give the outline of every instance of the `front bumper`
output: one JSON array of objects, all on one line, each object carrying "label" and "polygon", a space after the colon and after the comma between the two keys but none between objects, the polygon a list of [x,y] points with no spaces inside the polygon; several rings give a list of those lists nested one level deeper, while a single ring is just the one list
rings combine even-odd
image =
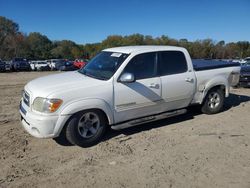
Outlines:
[{"label": "front bumper", "polygon": [[25,105],[21,100],[20,107],[21,121],[22,125],[27,132],[33,136],[39,138],[53,138],[59,136],[60,133],[62,129],[69,117],[69,115],[61,116],[42,115],[34,113],[34,112],[27,110],[27,106],[25,109]]}]

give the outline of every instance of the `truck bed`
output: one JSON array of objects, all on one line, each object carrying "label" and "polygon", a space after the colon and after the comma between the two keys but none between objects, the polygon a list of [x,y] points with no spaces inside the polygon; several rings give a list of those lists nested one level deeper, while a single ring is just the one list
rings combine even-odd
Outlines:
[{"label": "truck bed", "polygon": [[218,60],[212,60],[196,59],[192,59],[193,66],[195,71],[200,71],[212,69],[223,68],[229,67],[240,66],[240,63],[234,62],[228,61],[230,62]]}]

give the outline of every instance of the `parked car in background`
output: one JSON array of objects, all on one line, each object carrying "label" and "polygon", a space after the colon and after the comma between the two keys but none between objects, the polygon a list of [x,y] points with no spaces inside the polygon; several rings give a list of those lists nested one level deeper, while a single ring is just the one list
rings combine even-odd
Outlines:
[{"label": "parked car in background", "polygon": [[248,61],[243,64],[241,64],[241,68],[240,75],[239,84],[237,85],[244,87],[250,87],[250,58],[249,61]]},{"label": "parked car in background", "polygon": [[5,62],[0,60],[0,72],[5,72],[6,69],[5,66],[6,63]]},{"label": "parked car in background", "polygon": [[241,63],[242,60],[238,57],[234,58],[236,59],[232,59],[232,62],[237,63]]},{"label": "parked car in background", "polygon": [[60,59],[48,59],[50,60],[46,60],[46,61],[48,64],[51,70],[58,70],[56,68],[56,64],[59,63],[64,62],[64,60]]},{"label": "parked car in background", "polygon": [[11,71],[11,67],[10,62],[5,62],[5,71]]},{"label": "parked car in background", "polygon": [[41,61],[36,61],[35,65],[34,66],[36,71],[46,71],[51,70],[51,69],[47,62],[45,61],[39,60]]},{"label": "parked car in background", "polygon": [[31,70],[30,65],[26,59],[22,58],[14,58],[11,62],[11,70],[14,71],[29,71]]},{"label": "parked car in background", "polygon": [[73,63],[74,66],[79,69],[84,68],[82,67],[86,66],[87,62],[86,60],[78,59],[76,59]]},{"label": "parked car in background", "polygon": [[73,65],[73,62],[69,61],[62,61],[56,64],[56,70],[65,71],[73,71],[78,69]]},{"label": "parked car in background", "polygon": [[250,61],[250,57],[247,57],[239,62],[242,64],[249,63]]},{"label": "parked car in background", "polygon": [[35,65],[37,61],[36,61],[32,60],[34,61],[29,61],[30,67],[32,71],[35,71]]}]

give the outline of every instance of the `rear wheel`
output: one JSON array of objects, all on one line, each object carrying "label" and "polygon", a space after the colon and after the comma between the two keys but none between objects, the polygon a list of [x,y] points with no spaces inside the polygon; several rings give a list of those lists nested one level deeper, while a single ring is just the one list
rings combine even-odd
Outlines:
[{"label": "rear wheel", "polygon": [[80,112],[74,115],[73,116],[66,126],[66,137],[69,142],[76,145],[83,147],[88,147],[92,146],[96,144],[100,141],[102,137],[105,132],[107,126],[107,122],[105,117],[103,113],[101,111],[97,110],[88,110],[90,111],[86,111]]},{"label": "rear wheel", "polygon": [[215,89],[212,89],[208,92],[204,102],[203,102],[202,106],[201,111],[206,114],[214,114],[219,112],[223,109],[224,101],[224,93],[222,89],[218,88],[213,88]]}]

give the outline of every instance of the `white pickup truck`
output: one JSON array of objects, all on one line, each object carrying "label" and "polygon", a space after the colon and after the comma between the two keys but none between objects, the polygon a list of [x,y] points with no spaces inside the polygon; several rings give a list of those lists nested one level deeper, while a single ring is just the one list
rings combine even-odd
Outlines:
[{"label": "white pickup truck", "polygon": [[189,54],[186,49],[180,47],[164,46],[129,46],[106,49],[102,51],[89,62],[84,68],[77,71],[52,75],[39,78],[30,82],[24,87],[23,96],[21,100],[20,107],[21,119],[23,127],[32,135],[39,138],[46,138],[65,137],[69,142],[83,147],[87,147],[97,143],[102,137],[107,127],[110,126],[114,129],[120,129],[185,113],[188,106],[196,104],[200,104],[202,112],[209,114],[217,113],[222,110],[225,97],[229,96],[230,86],[236,85],[239,80],[240,67],[238,63],[232,63],[212,62],[208,64],[197,61],[192,62]]}]

